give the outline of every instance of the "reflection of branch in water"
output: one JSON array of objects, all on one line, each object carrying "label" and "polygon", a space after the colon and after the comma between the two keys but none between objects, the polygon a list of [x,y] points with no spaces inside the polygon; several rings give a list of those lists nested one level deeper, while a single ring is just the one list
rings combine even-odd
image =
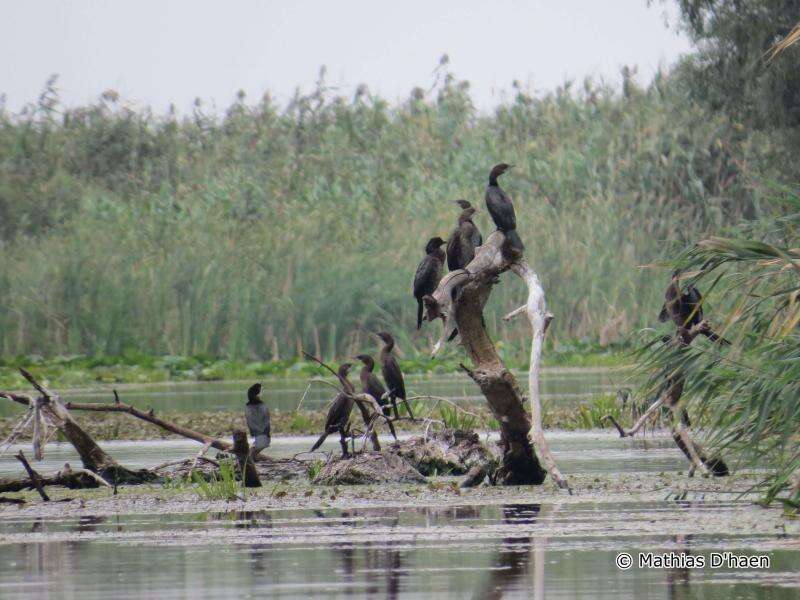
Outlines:
[{"label": "reflection of branch in water", "polygon": [[106,517],[96,516],[88,515],[90,516],[81,516],[78,521],[78,523],[75,528],[75,531],[80,533],[93,532],[97,531],[99,525],[103,524],[106,520]]},{"label": "reflection of branch in water", "polygon": [[[498,553],[494,569],[484,587],[476,592],[473,597],[487,600],[503,598],[506,592],[510,592],[526,572],[531,561],[531,553],[533,536],[504,538],[501,549]],[[541,508],[539,504],[512,504],[502,506],[503,522],[507,524],[531,524],[536,522]]]},{"label": "reflection of branch in water", "polygon": [[[695,596],[690,587],[690,570],[684,567],[666,569],[666,578],[669,600],[683,600]],[[691,539],[692,535],[675,535],[673,541],[677,547],[676,553],[688,555],[688,543]]]},{"label": "reflection of branch in water", "polygon": [[[386,589],[382,597],[398,598],[401,588],[401,578],[407,573],[403,568],[401,551],[395,547],[397,542],[387,541],[385,546],[376,542],[361,543],[356,547],[351,541],[332,546],[333,552],[339,556],[342,566],[343,579],[348,592],[355,593],[356,589],[355,575],[357,558],[363,558],[361,571],[364,575],[365,589],[357,588],[360,595],[380,597],[380,573],[386,573]],[[399,516],[395,510],[375,509],[359,510],[342,511],[341,515],[343,522],[330,522],[326,524],[331,527],[343,527],[371,526],[370,517],[382,519],[391,514],[395,515],[390,521],[390,528],[396,528],[399,522]],[[326,518],[324,513],[318,512],[317,517]],[[354,518],[359,516],[367,519],[363,521]]]}]

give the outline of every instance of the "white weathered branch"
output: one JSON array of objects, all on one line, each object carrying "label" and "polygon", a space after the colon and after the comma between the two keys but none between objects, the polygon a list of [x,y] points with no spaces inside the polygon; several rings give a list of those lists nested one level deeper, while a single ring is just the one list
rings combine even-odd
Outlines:
[{"label": "white weathered branch", "polygon": [[[528,299],[524,309],[532,330],[532,338],[529,371],[529,398],[531,409],[531,434],[534,444],[538,451],[546,469],[559,487],[565,489],[570,490],[567,480],[557,466],[545,437],[542,424],[542,414],[539,381],[542,348],[545,333],[552,315],[547,312],[544,291],[537,275],[523,258],[511,265],[511,270],[524,281],[528,289]],[[520,308],[509,314],[520,314]]]}]

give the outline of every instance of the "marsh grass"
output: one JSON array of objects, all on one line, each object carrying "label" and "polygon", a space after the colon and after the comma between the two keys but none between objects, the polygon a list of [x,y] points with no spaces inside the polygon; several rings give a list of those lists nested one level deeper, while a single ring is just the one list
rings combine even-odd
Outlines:
[{"label": "marsh grass", "polygon": [[[692,103],[678,80],[662,74],[644,89],[627,80],[624,91],[588,81],[536,97],[518,85],[491,115],[475,110],[467,83],[450,74],[444,61],[430,90],[414,89],[408,98],[393,104],[361,87],[353,98],[334,95],[323,79],[309,94],[298,94],[284,107],[276,105],[269,96],[250,102],[243,94],[220,116],[198,103],[186,117],[133,108],[112,92],[85,106],[70,108],[61,105],[55,80],[48,83],[39,100],[17,115],[0,107],[0,347],[1,356],[117,356],[133,351],[154,356],[208,356],[253,361],[292,359],[301,347],[327,358],[349,356],[377,345],[368,332],[383,328],[394,331],[407,358],[425,355],[431,326],[414,335],[414,304],[409,287],[426,239],[435,234],[446,236],[455,223],[454,198],[465,197],[481,208],[488,169],[501,160],[518,165],[502,182],[514,199],[528,258],[541,276],[554,319],[545,356],[583,342],[607,347],[656,318],[664,280],[639,266],[664,258],[675,246],[729,222],[758,215],[762,193],[752,177],[770,174],[770,139],[754,137]],[[518,305],[525,290],[508,274],[487,305],[486,320],[503,357],[523,364],[530,348],[526,330],[499,317]],[[232,377],[233,364],[188,364],[179,359],[160,367],[162,373],[184,373],[210,380]],[[107,379],[137,377],[138,372],[108,366]],[[485,234],[492,229],[483,209],[476,220]]]},{"label": "marsh grass", "polygon": [[445,404],[441,404],[438,408],[438,415],[446,428],[467,431],[473,430],[478,424],[479,420],[477,416],[468,413],[463,410],[460,410],[456,407]]},{"label": "marsh grass", "polygon": [[319,473],[320,473],[325,464],[325,462],[321,460],[313,460],[307,464],[307,474],[309,481],[314,481]]},{"label": "marsh grass", "polygon": [[245,491],[243,485],[236,481],[234,461],[226,459],[219,462],[220,467],[218,473],[213,473],[210,479],[207,480],[194,470],[191,474],[191,480],[193,489],[199,498],[207,501],[220,500],[228,500],[243,499]]}]

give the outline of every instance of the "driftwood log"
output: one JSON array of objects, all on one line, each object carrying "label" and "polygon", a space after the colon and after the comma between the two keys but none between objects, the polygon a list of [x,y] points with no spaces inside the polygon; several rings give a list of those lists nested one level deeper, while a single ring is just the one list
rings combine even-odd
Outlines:
[{"label": "driftwood log", "polygon": [[22,451],[19,451],[16,457],[22,464],[28,474],[30,479],[43,501],[48,502],[50,501],[50,499],[44,490],[44,487],[42,483],[42,477],[30,465]]},{"label": "driftwood log", "polygon": [[157,417],[152,409],[146,412],[124,403],[120,399],[118,393],[114,390],[114,403],[82,403],[68,402],[65,406],[68,410],[103,412],[116,412],[125,413],[152,424],[172,433],[188,438],[222,451],[229,451],[233,450],[233,444],[229,441],[213,437],[191,429],[180,426],[170,421]]},{"label": "driftwood log", "polygon": [[59,396],[40,383],[27,370],[20,368],[22,376],[41,394],[38,398],[6,392],[0,392],[0,396],[33,408],[40,413],[44,420],[58,428],[76,450],[83,464],[84,468],[99,475],[104,479],[116,483],[142,483],[153,480],[153,474],[146,470],[130,470],[120,465],[93,440],[78,424],[72,417],[69,411],[61,401]]},{"label": "driftwood log", "polygon": [[[63,469],[51,475],[37,473],[41,486],[60,486],[74,489],[95,488],[101,485],[110,486],[107,482],[96,474],[84,469],[73,469],[66,463]],[[29,476],[21,478],[0,478],[0,493],[24,491],[37,488],[35,483]]]},{"label": "driftwood log", "polygon": [[[541,424],[541,408],[539,392],[539,374],[542,345],[547,324],[552,317],[546,312],[544,293],[537,277],[524,258],[510,256],[504,249],[506,240],[503,232],[495,231],[476,252],[475,258],[463,269],[453,271],[444,276],[433,294],[424,298],[428,320],[442,319],[444,324],[442,334],[433,349],[434,357],[457,330],[461,343],[474,367],[470,368],[462,365],[462,369],[477,383],[485,397],[492,413],[500,425],[502,456],[501,463],[496,473],[496,482],[509,485],[524,484],[542,484],[548,470],[558,486],[569,490],[566,480],[558,469],[546,443]],[[506,316],[507,320],[526,312],[533,334],[529,379],[529,397],[533,421],[524,410],[524,399],[514,376],[505,366],[485,328],[483,309],[501,273],[510,270],[518,275],[528,287],[528,299],[526,304]],[[547,471],[543,468],[533,448],[529,434],[532,434],[536,449],[542,455]]]}]

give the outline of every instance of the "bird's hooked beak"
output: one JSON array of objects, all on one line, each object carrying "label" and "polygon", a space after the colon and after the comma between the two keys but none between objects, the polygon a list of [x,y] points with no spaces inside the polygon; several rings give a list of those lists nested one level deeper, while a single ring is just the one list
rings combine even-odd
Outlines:
[{"label": "bird's hooked beak", "polygon": [[515,165],[513,164],[509,164],[507,168],[510,169],[515,167]]}]

